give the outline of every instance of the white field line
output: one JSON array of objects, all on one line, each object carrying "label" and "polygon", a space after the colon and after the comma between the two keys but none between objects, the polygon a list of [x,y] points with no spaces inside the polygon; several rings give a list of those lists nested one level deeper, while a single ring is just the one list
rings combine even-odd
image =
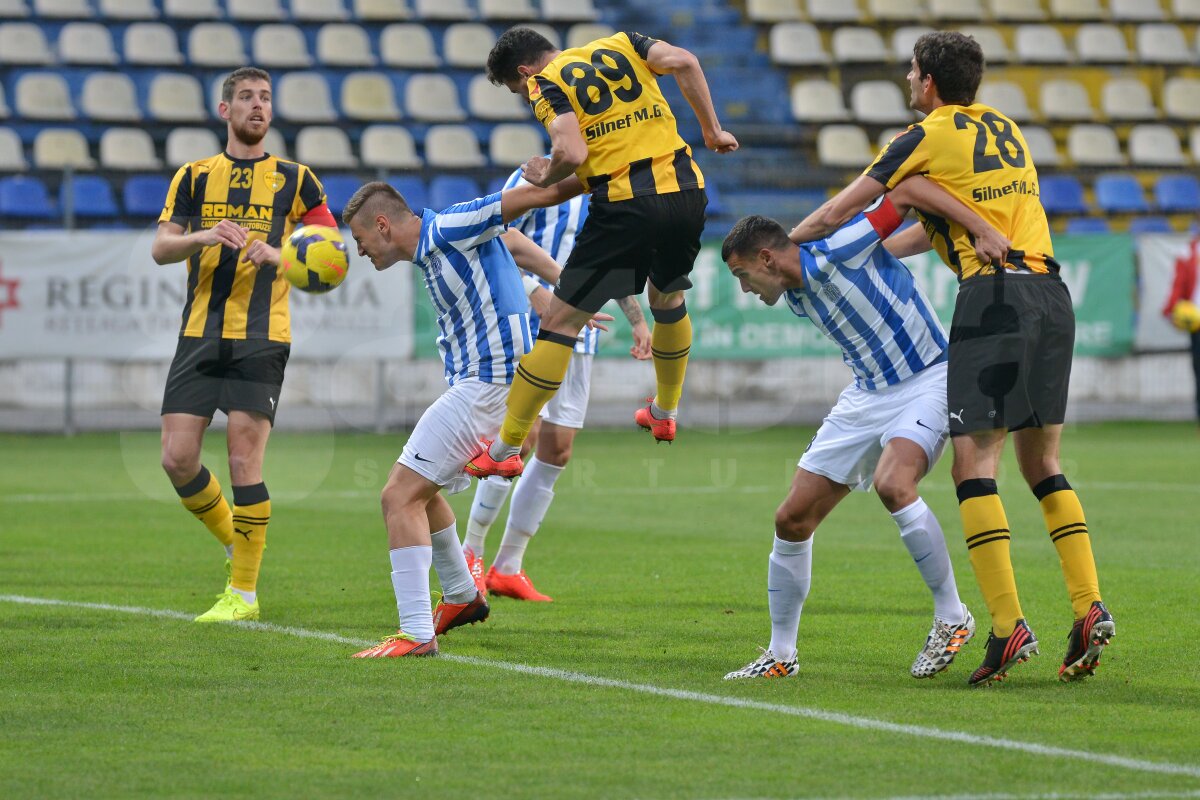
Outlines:
[{"label": "white field line", "polygon": [[[1115,755],[1051,746],[923,726],[895,723],[836,712],[663,687],[595,676],[577,672],[469,656],[441,654],[448,661],[589,686],[601,687],[698,703],[745,709],[816,720],[866,730],[879,731],[930,740],[948,741],[993,749],[1016,751],[1038,756],[1093,763],[1136,771],[1200,778],[1200,766],[1143,760]],[[12,595],[0,595],[0,602],[85,609],[190,621],[194,615],[178,611]],[[231,627],[325,641],[366,648],[376,642],[342,636],[334,633],[258,622],[238,622]],[[1047,795],[1046,797],[1069,797],[1073,795]]]},{"label": "white field line", "polygon": [[[944,795],[920,795],[892,796],[881,798],[872,798],[868,800],[1161,800],[1172,800],[1190,798],[1200,798],[1200,790],[1184,791],[1171,791],[1149,791],[1122,793],[1073,792],[1029,794],[995,793]],[[803,798],[791,798],[788,800],[853,800],[855,798],[843,797]],[[720,798],[720,800],[773,800],[769,798],[757,798],[740,797],[736,798]]]}]

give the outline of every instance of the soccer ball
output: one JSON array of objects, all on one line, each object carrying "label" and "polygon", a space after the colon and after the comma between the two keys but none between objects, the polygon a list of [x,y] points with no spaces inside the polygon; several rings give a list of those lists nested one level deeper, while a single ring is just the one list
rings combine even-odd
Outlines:
[{"label": "soccer ball", "polygon": [[295,288],[311,293],[325,293],[339,285],[345,277],[348,270],[347,247],[338,229],[316,225],[306,225],[295,230],[282,245],[280,265],[283,275]]}]

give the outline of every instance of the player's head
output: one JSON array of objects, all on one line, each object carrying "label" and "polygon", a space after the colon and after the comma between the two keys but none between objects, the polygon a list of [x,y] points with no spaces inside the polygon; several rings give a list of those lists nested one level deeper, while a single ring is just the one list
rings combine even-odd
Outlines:
[{"label": "player's head", "polygon": [[229,136],[246,145],[253,146],[260,143],[268,131],[272,118],[272,95],[270,75],[264,70],[254,67],[242,67],[231,73],[223,83],[221,99],[218,110],[220,117],[228,123]]},{"label": "player's head", "polygon": [[970,36],[954,31],[939,31],[922,35],[915,43],[909,78],[911,93],[910,104],[914,109],[927,113],[939,105],[971,105],[974,101],[984,72],[984,57],[981,46]]},{"label": "player's head", "polygon": [[398,231],[400,225],[414,217],[412,210],[400,192],[385,182],[376,181],[368,183],[359,188],[345,206],[342,215],[343,222],[348,225],[358,248],[359,255],[369,258],[377,270],[382,270],[401,260],[410,260],[413,254],[404,245]]},{"label": "player's head", "polygon": [[798,284],[787,262],[794,258],[798,251],[778,221],[757,215],[741,218],[733,227],[722,244],[722,257],[734,277],[738,279],[743,292],[756,294],[768,305],[775,305],[785,290]]},{"label": "player's head", "polygon": [[528,79],[542,70],[558,51],[552,43],[537,31],[524,27],[514,27],[504,32],[498,39],[488,55],[487,64],[487,77],[494,85],[501,85],[529,100]]}]

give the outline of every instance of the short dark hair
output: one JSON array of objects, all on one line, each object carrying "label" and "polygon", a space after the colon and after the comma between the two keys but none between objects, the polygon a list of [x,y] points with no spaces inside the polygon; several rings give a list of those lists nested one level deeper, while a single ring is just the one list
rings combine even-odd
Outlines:
[{"label": "short dark hair", "polygon": [[342,214],[342,221],[348,225],[364,206],[370,206],[371,211],[375,214],[382,212],[390,216],[413,212],[402,194],[394,187],[386,182],[374,181],[365,184],[358,189],[344,207]]},{"label": "short dark hair", "polygon": [[531,28],[523,27],[514,27],[502,33],[487,56],[487,76],[490,82],[499,86],[520,78],[517,68],[521,66],[528,66],[538,61],[544,54],[554,52],[557,48],[544,36]]},{"label": "short dark hair", "polygon": [[985,66],[983,50],[973,37],[954,31],[938,31],[922,35],[915,43],[913,53],[921,77],[932,76],[940,99],[945,103],[955,105],[969,105],[973,103],[980,84]]},{"label": "short dark hair", "polygon": [[727,263],[732,256],[746,257],[754,254],[762,248],[785,249],[790,246],[791,242],[780,223],[775,220],[759,215],[750,215],[739,220],[728,233],[722,245],[721,258]]},{"label": "short dark hair", "polygon": [[268,72],[260,68],[249,66],[239,68],[232,72],[224,81],[222,87],[222,101],[228,104],[232,101],[235,89],[238,83],[245,80],[262,80],[271,85],[271,78]]}]

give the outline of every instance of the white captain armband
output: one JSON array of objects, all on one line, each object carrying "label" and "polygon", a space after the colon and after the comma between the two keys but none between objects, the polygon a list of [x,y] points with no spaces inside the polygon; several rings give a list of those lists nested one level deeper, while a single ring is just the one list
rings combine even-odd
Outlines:
[{"label": "white captain armband", "polygon": [[528,273],[522,273],[522,281],[527,296],[532,295],[537,288],[542,287],[542,284],[538,278]]}]

